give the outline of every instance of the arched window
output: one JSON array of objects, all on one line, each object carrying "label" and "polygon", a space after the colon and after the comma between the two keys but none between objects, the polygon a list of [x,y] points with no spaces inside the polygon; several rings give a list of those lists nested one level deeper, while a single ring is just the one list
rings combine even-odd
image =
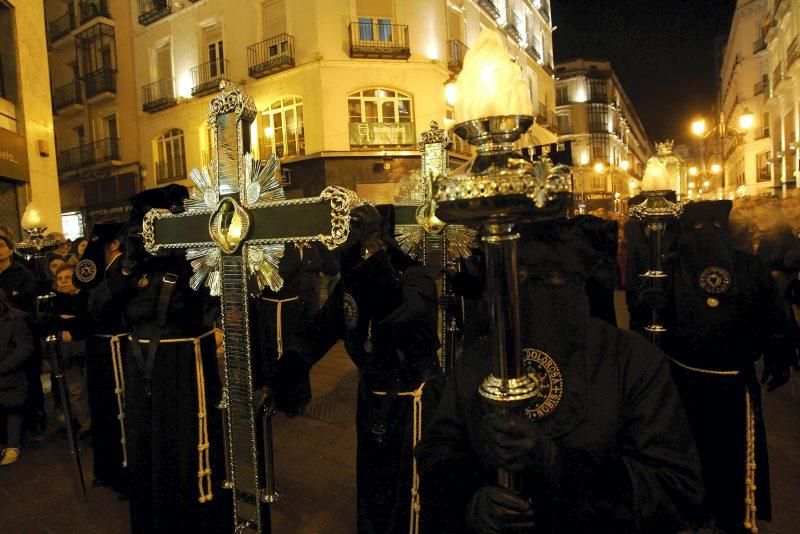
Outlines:
[{"label": "arched window", "polygon": [[414,132],[412,100],[411,96],[392,89],[380,88],[369,88],[360,90],[348,96],[348,108],[350,128],[350,144],[358,146],[373,145],[414,145],[416,140]]},{"label": "arched window", "polygon": [[154,141],[154,156],[157,183],[162,183],[174,181],[186,178],[184,135],[182,130],[178,129],[171,129],[158,136]]},{"label": "arched window", "polygon": [[261,147],[261,158],[265,159],[271,152],[280,158],[305,154],[304,130],[303,121],[303,104],[302,97],[296,96],[286,96],[273,102],[262,114],[264,127]]}]

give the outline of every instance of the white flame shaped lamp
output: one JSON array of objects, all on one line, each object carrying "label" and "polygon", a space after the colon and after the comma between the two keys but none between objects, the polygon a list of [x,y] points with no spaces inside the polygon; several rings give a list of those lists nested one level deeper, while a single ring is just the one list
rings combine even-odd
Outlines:
[{"label": "white flame shaped lamp", "polygon": [[[648,269],[642,276],[648,283],[648,287],[662,290],[667,275],[663,270],[662,260],[663,254],[663,236],[668,220],[676,218],[682,213],[682,204],[668,199],[676,197],[666,166],[654,155],[648,162],[642,184],[644,200],[630,209],[630,214],[645,223],[646,232],[649,238],[650,254]],[[661,322],[659,306],[652,306],[651,311],[651,320],[644,328],[651,336],[652,341],[657,345],[660,336],[668,330]]]},{"label": "white flame shaped lamp", "polygon": [[43,255],[48,252],[59,247],[59,242],[52,239],[47,239],[44,235],[47,229],[40,212],[32,201],[27,205],[21,221],[21,227],[28,235],[27,239],[17,244],[17,250],[27,256]]}]

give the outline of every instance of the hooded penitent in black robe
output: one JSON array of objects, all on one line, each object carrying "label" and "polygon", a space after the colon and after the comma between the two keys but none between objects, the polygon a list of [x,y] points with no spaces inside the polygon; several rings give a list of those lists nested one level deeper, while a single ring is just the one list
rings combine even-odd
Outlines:
[{"label": "hooded penitent in black robe", "polygon": [[[638,335],[618,329],[590,316],[584,286],[588,263],[596,261],[586,244],[584,230],[571,221],[524,227],[519,259],[522,329],[522,346],[527,359],[543,351],[560,371],[564,394],[551,413],[537,418],[529,416],[557,453],[546,471],[531,469],[522,472],[522,498],[531,499],[536,532],[674,532],[695,513],[702,496],[698,461],[688,425],[664,355]],[[422,484],[426,532],[449,533],[469,532],[474,525],[466,524],[468,504],[480,488],[497,484],[497,466],[487,452],[483,417],[492,411],[477,391],[490,369],[488,342],[484,339],[469,344],[445,387],[441,402],[416,451]],[[554,367],[541,366],[535,370],[541,384],[545,375],[550,377],[550,392],[558,390]]]},{"label": "hooded penitent in black robe", "polygon": [[123,225],[118,224],[96,224],[92,231],[89,244],[83,254],[78,275],[73,277],[74,283],[88,292],[87,310],[92,322],[92,330],[87,339],[87,359],[86,364],[87,386],[92,422],[93,475],[95,484],[106,485],[120,492],[127,492],[127,459],[125,439],[123,429],[125,425],[124,394],[124,361],[126,352],[128,332],[123,320],[124,299],[114,299],[110,288],[122,285],[123,275],[121,271],[122,256],[118,255],[106,266],[104,247],[115,240]]},{"label": "hooded penitent in black robe", "polygon": [[[221,416],[217,406],[221,398],[221,383],[215,355],[215,342],[206,293],[194,291],[190,286],[191,268],[181,251],[153,257],[146,253],[135,237],[140,230],[133,219],[122,268],[132,271],[112,289],[112,297],[124,301],[124,318],[130,332],[125,364],[126,430],[132,533],[168,533],[233,532],[230,493],[221,487],[225,476]],[[168,187],[144,192],[133,199],[134,213],[147,211],[149,207],[167,207],[187,197],[185,188],[172,196]],[[171,295],[161,290],[170,280],[174,283]]]},{"label": "hooded penitent in black robe", "polygon": [[289,350],[279,362],[276,390],[295,382],[340,339],[344,340],[346,349],[359,371],[357,414],[357,454],[358,532],[380,534],[416,531],[418,518],[412,511],[416,502],[412,497],[413,475],[413,448],[419,428],[435,401],[436,388],[422,386],[436,374],[435,357],[438,341],[435,334],[437,306],[435,285],[427,270],[390,245],[386,251],[377,252],[363,261],[359,245],[350,246],[341,256],[342,278],[316,316],[306,340],[307,345]]},{"label": "hooded penitent in black robe", "polygon": [[[761,413],[760,390],[752,363],[764,354],[767,369],[788,369],[790,349],[784,336],[785,322],[771,277],[765,265],[752,255],[733,249],[728,234],[729,201],[706,201],[686,205],[681,220],[683,231],[678,241],[677,258],[669,279],[670,293],[663,347],[672,360],[673,375],[681,395],[697,444],[702,464],[707,495],[704,507],[711,519],[727,532],[740,532],[754,527],[753,510],[760,519],[770,519],[769,477],[765,433]],[[746,469],[746,463],[755,463],[752,470]],[[755,485],[755,502],[751,502],[753,489]]]}]

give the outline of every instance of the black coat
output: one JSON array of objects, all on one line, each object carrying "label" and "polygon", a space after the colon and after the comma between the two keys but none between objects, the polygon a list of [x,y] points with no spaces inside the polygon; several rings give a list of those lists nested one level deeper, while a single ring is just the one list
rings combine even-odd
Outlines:
[{"label": "black coat", "polygon": [[24,313],[17,310],[13,310],[0,316],[0,408],[17,408],[22,406],[26,400],[28,387],[24,363],[29,359],[33,352],[33,338]]},{"label": "black coat", "polygon": [[36,293],[36,280],[34,274],[15,259],[6,270],[0,272],[0,289],[4,290],[12,304],[21,310],[28,312],[33,312],[34,308]]}]

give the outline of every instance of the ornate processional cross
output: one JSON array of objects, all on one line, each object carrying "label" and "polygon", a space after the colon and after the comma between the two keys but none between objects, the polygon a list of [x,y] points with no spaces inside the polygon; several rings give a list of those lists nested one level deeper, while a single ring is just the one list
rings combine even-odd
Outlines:
[{"label": "ornate processional cross", "polygon": [[191,177],[195,185],[185,213],[174,215],[165,210],[151,210],[144,220],[143,233],[147,250],[154,254],[163,249],[185,249],[194,271],[190,283],[197,290],[205,283],[212,295],[220,295],[225,349],[223,402],[226,478],[225,487],[232,490],[235,532],[270,533],[269,503],[276,500],[269,413],[261,416],[261,430],[257,433],[258,417],[253,406],[254,382],[251,348],[248,293],[257,294],[268,284],[275,291],[283,285],[277,268],[286,243],[320,240],[330,249],[344,242],[349,234],[349,212],[358,200],[354,192],[338,187],[328,187],[319,197],[287,200],[275,176],[277,162],[273,155],[267,162],[252,159],[250,152],[250,125],[257,114],[253,99],[224,81],[220,93],[210,103],[208,122],[214,130],[214,158],[208,168],[192,170]]},{"label": "ornate processional cross", "polygon": [[[400,181],[400,191],[395,200],[395,231],[398,243],[404,252],[419,260],[435,274],[439,295],[450,295],[446,276],[440,272],[445,268],[456,269],[458,260],[470,256],[476,239],[476,231],[461,225],[445,223],[436,217],[432,190],[433,182],[437,177],[448,173],[447,147],[451,144],[447,132],[439,127],[436,121],[432,121],[429,129],[420,135],[419,148],[422,160],[420,170],[412,172]],[[441,370],[446,373],[450,372],[454,360],[456,321],[441,305],[438,311],[437,331],[441,344],[437,356]]]}]

